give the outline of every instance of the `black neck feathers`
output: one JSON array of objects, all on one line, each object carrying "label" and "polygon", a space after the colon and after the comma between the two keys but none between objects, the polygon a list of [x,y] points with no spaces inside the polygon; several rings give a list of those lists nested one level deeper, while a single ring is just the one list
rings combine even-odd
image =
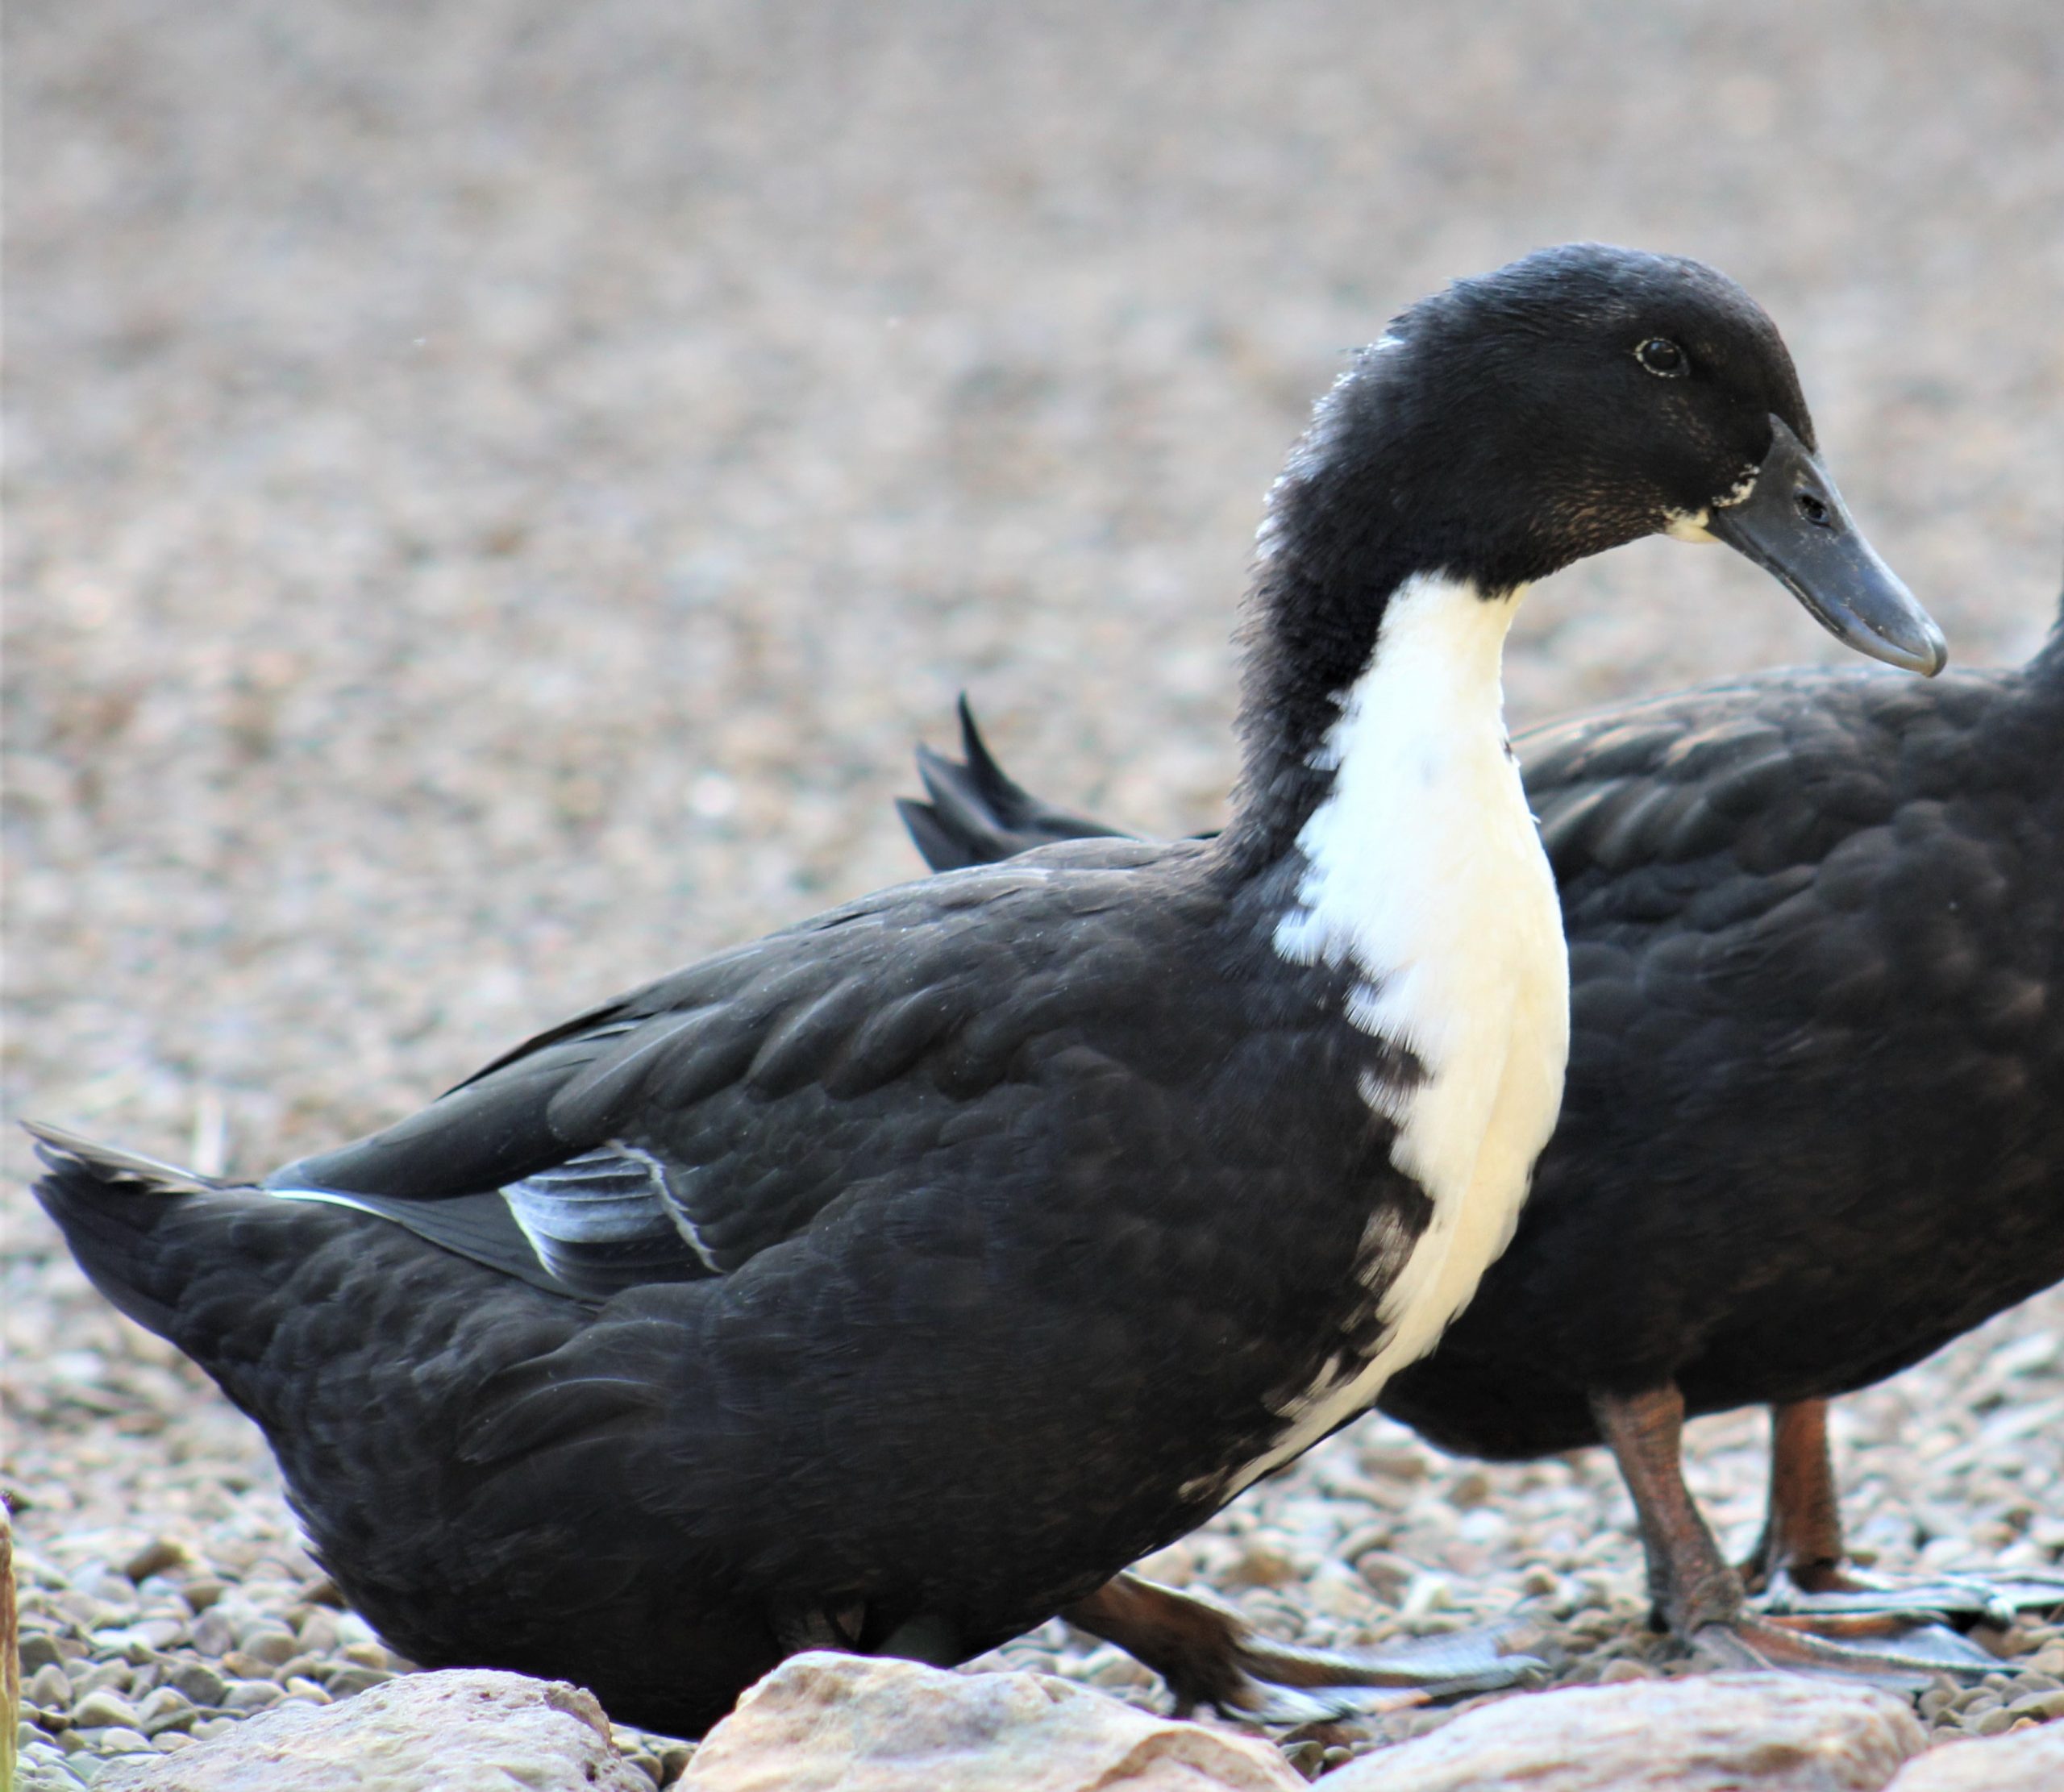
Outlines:
[{"label": "black neck feathers", "polygon": [[[1322,751],[1347,693],[1372,663],[1390,598],[1414,576],[1431,574],[1471,580],[1484,589],[1499,575],[1483,534],[1449,474],[1454,469],[1415,394],[1409,347],[1388,338],[1366,351],[1317,406],[1313,422],[1271,490],[1242,625],[1241,773],[1223,850],[1250,870],[1282,856],[1334,783]],[[1503,588],[1523,582],[1526,574],[1515,568]]]}]

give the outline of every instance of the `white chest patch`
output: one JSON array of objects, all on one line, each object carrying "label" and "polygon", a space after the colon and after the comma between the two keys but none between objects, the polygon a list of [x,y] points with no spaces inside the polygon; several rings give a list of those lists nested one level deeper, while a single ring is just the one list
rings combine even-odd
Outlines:
[{"label": "white chest patch", "polygon": [[1429,1351],[1512,1237],[1533,1162],[1551,1134],[1561,1099],[1569,1035],[1567,957],[1556,890],[1504,731],[1500,672],[1503,642],[1519,594],[1487,600],[1469,584],[1421,576],[1391,596],[1371,663],[1347,695],[1319,763],[1335,773],[1334,790],[1300,834],[1308,871],[1274,938],[1277,951],[1292,962],[1350,964],[1361,977],[1347,1011],[1354,1025],[1410,1049],[1426,1071],[1425,1080],[1407,1091],[1366,1087],[1364,1098],[1398,1125],[1391,1158],[1431,1200],[1431,1221],[1401,1266],[1372,1236],[1363,1260],[1384,1340],[1372,1359],[1346,1351],[1283,1411],[1287,1426],[1270,1449],[1234,1478],[1233,1491],[1287,1461],[1375,1398],[1390,1374]]}]

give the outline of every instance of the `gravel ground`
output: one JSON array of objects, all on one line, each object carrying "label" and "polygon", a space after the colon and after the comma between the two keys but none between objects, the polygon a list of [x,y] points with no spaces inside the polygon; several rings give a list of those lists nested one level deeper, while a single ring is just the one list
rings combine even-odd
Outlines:
[{"label": "gravel ground", "polygon": [[[80,0],[10,15],[7,1106],[162,1154],[250,1170],[393,1119],[530,1029],[670,965],[911,871],[888,807],[916,735],[946,739],[952,694],[970,687],[1001,750],[1051,791],[1153,829],[1210,821],[1230,770],[1228,622],[1262,489],[1340,355],[1417,293],[1546,241],[1588,235],[1704,255],[1742,277],[1783,320],[1850,503],[1972,663],[2023,655],[2053,612],[2064,476],[2064,42],[2048,2],[1486,6],[825,6],[486,0],[420,7]],[[260,1443],[195,1372],[89,1294],[22,1192],[27,1155],[9,1136],[4,1201],[10,1478],[27,1569],[31,1699],[74,1762],[200,1734],[274,1698],[335,1698],[393,1666],[301,1557]],[[1565,1679],[1650,1671],[1629,1507],[1602,1455],[1491,1470],[1446,1460],[1373,1420],[1255,1494],[1162,1565],[1217,1587],[1285,1633],[1354,1636],[1534,1612]],[[1852,1527],[1886,1565],[2064,1554],[2064,1296],[2049,1295],[1837,1415]],[[1533,599],[1509,658],[1515,720],[1836,650],[1744,563],[1650,543],[1563,576]],[[1694,1426],[1693,1483],[1736,1548],[1753,1534],[1763,1455],[1746,1415]],[[1998,1729],[2055,1704],[2064,1641],[2029,1627],[1993,1642],[2024,1671],[1941,1715],[1944,1730]],[[1005,1652],[1126,1689],[1130,1664],[1053,1633]]]}]

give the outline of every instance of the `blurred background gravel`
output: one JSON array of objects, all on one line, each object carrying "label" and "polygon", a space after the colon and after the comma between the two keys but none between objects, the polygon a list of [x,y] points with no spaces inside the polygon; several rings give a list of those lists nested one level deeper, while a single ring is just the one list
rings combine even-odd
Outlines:
[{"label": "blurred background gravel", "polygon": [[[1210,823],[1230,775],[1230,618],[1260,498],[1313,396],[1404,301],[1545,242],[1590,235],[1705,256],[1741,278],[1781,321],[1851,507],[1974,664],[2024,655],[2054,613],[2064,518],[2064,39],[2051,0],[1445,5],[725,4],[71,0],[8,19],[7,1106],[152,1152],[248,1171],[394,1119],[527,1031],[675,963],[913,871],[887,801],[966,686],[1007,760],[1047,792],[1154,829]],[[257,1438],[189,1368],[91,1297],[21,1190],[27,1158],[10,1130],[4,1212],[10,1478],[27,1547],[91,1575],[162,1533],[290,1590],[289,1524]],[[1570,1575],[1592,1574],[1609,1644],[1635,1605],[1629,1512],[1603,1458],[1490,1471],[1445,1462],[1375,1424],[1224,1520],[1191,1566],[1313,1626],[1572,1597]],[[1883,1555],[2064,1550],[2064,1299],[2053,1294],[1842,1413],[1858,1526]],[[1834,659],[1837,650],[1746,562],[1652,542],[1572,571],[1536,592],[1509,655],[1514,723],[1772,663]],[[1699,1427],[1698,1481],[1738,1544],[1752,1528],[1760,1454],[1746,1419]],[[1341,1565],[1363,1456],[1459,1532],[1384,1521],[1397,1567]]]}]

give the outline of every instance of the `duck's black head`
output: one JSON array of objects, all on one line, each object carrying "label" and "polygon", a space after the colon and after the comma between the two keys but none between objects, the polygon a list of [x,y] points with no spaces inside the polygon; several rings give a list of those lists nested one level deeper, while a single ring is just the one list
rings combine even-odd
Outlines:
[{"label": "duck's black head", "polygon": [[1607,246],[1575,243],[1541,251],[1424,300],[1403,313],[1325,397],[1273,493],[1262,537],[1248,697],[1250,748],[1270,734],[1293,761],[1306,756],[1333,717],[1330,706],[1367,665],[1388,595],[1415,575],[1440,576],[1495,600],[1583,558],[1653,533],[1725,541],[1770,570],[1831,630],[1861,652],[1931,674],[1946,658],[1939,631],[1855,529],[1815,451],[1812,424],[1788,352],[1769,315],[1734,282],[1699,262]]},{"label": "duck's black head", "polygon": [[1443,570],[1495,590],[1533,581],[1575,561],[1708,513],[1750,480],[1771,448],[1775,418],[1811,451],[1813,426],[1788,352],[1769,315],[1733,281],[1697,262],[1588,243],[1546,249],[1426,299],[1400,316],[1334,395],[1341,414],[1330,425],[1384,460],[1391,501],[1409,516],[1419,554],[1439,554]]},{"label": "duck's black head", "polygon": [[[1490,273],[1462,281],[1404,311],[1322,401],[1272,501],[1274,534],[1344,572],[1348,563],[1404,560],[1409,572],[1441,572],[1499,592],[1542,578],[1578,559],[1654,533],[1692,534],[1750,497],[1775,447],[1812,460],[1814,428],[1788,352],[1770,316],[1731,279],[1696,261],[1588,243],[1544,249]],[[1787,504],[1806,527],[1816,520]],[[1834,493],[1822,472],[1822,503]]]}]

